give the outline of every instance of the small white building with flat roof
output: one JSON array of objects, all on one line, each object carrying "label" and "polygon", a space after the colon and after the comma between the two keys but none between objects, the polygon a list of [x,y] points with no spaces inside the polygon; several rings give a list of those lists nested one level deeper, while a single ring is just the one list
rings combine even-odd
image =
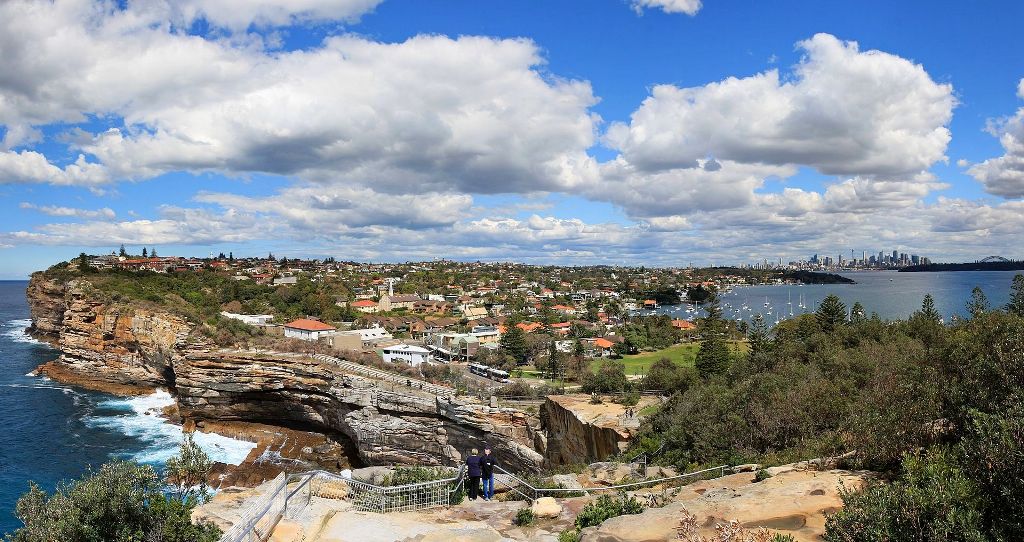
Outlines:
[{"label": "small white building with flat roof", "polygon": [[274,317],[273,315],[250,315],[233,313],[225,311],[221,311],[220,315],[226,318],[238,320],[250,325],[259,326],[264,326],[268,325],[273,321]]},{"label": "small white building with flat roof", "polygon": [[419,346],[404,344],[399,344],[382,348],[382,356],[385,362],[391,362],[395,363],[402,362],[407,363],[414,367],[430,360],[430,350]]}]

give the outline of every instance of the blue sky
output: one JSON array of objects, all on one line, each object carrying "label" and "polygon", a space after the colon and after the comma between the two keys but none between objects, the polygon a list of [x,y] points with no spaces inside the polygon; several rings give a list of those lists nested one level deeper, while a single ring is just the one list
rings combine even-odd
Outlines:
[{"label": "blue sky", "polygon": [[1024,53],[1016,26],[1024,17],[1024,4],[1016,2],[761,2],[674,0],[480,1],[349,0],[256,1],[243,13],[221,0],[13,2],[0,6],[0,278],[17,278],[78,253],[154,245],[163,254],[276,254],[378,261],[447,258],[567,263],[737,263],[853,250],[917,252],[939,260],[973,259],[995,253],[1016,258],[1024,221]]}]

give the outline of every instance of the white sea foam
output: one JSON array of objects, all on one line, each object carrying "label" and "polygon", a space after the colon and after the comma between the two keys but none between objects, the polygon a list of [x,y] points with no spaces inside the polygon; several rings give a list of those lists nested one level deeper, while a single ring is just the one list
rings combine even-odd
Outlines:
[{"label": "white sea foam", "polygon": [[47,344],[32,337],[27,333],[27,329],[31,324],[31,319],[18,319],[7,322],[4,327],[2,334],[13,342],[39,344]]},{"label": "white sea foam", "polygon": [[[142,463],[161,464],[176,454],[183,437],[182,427],[170,423],[161,416],[162,409],[174,404],[174,399],[167,391],[159,390],[150,395],[139,397],[112,399],[100,402],[98,406],[103,409],[117,411],[118,414],[93,416],[87,419],[88,425],[104,428],[139,439],[145,445],[144,449],[131,455],[131,458]],[[195,432],[194,441],[209,455],[212,460],[232,465],[239,465],[257,444],[210,433]]]}]

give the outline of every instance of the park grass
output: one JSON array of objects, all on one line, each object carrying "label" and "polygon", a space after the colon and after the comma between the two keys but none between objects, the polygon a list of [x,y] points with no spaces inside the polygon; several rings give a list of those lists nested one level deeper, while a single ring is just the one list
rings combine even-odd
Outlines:
[{"label": "park grass", "polygon": [[[654,363],[660,359],[667,358],[679,367],[693,367],[700,345],[699,341],[675,345],[660,350],[624,356],[619,361],[623,362],[626,375],[636,375],[645,374]],[[732,351],[747,352],[747,344],[743,341],[730,341],[729,346]],[[595,359],[591,365],[591,369],[596,371],[604,359]]]}]

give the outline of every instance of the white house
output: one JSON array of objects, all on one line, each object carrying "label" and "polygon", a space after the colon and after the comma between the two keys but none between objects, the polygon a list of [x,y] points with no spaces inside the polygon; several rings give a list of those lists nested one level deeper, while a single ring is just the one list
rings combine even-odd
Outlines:
[{"label": "white house", "polygon": [[305,319],[298,319],[284,325],[284,336],[287,338],[295,338],[310,341],[316,341],[323,337],[333,336],[338,332],[336,328],[320,321]]},{"label": "white house", "polygon": [[429,361],[429,350],[425,348],[413,345],[404,344],[400,344],[386,347],[382,349],[382,356],[385,362],[405,362],[415,367],[425,362]]},{"label": "white house", "polygon": [[221,311],[220,315],[226,318],[238,320],[250,325],[259,326],[269,325],[273,320],[273,315],[249,315],[233,313],[225,311]]}]

